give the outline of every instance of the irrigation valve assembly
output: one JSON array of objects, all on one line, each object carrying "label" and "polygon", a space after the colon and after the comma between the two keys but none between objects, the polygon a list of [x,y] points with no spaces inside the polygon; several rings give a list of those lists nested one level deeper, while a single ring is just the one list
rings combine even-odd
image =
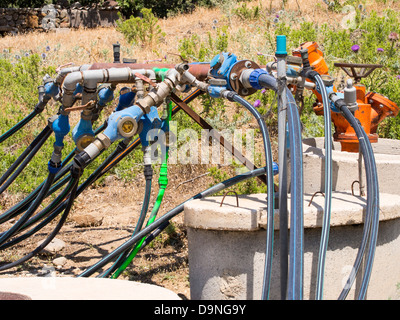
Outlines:
[{"label": "irrigation valve assembly", "polygon": [[[143,148],[146,186],[142,211],[137,227],[129,240],[86,270],[80,276],[90,276],[112,261],[112,266],[97,276],[116,278],[140,250],[168,226],[169,220],[183,210],[183,203],[156,219],[168,182],[168,139],[159,139],[166,146],[159,181],[160,189],[156,204],[146,225],[144,223],[150,199],[150,190],[153,174],[148,147],[157,140],[154,131],[169,138],[169,121],[176,112],[183,110],[205,128],[207,122],[187,106],[190,101],[203,94],[237,103],[249,111],[258,123],[262,137],[265,162],[262,167],[231,178],[192,197],[188,201],[211,195],[246,179],[263,176],[267,187],[267,239],[262,299],[269,299],[273,253],[275,195],[273,175],[279,173],[280,234],[287,234],[289,217],[291,228],[290,237],[280,239],[281,299],[303,299],[303,192],[302,145],[300,117],[305,89],[315,94],[314,113],[324,116],[325,132],[325,194],[324,217],[318,263],[316,298],[322,300],[325,259],[330,222],[332,179],[332,139],[341,142],[342,151],[362,152],[368,175],[367,213],[371,220],[371,227],[365,232],[368,243],[355,262],[355,270],[359,270],[359,260],[365,255],[370,266],[365,269],[359,298],[364,298],[368,285],[376,242],[379,196],[375,163],[370,143],[377,141],[376,128],[385,117],[398,115],[399,109],[396,104],[376,92],[368,92],[360,81],[380,65],[337,64],[349,77],[343,90],[339,91],[335,85],[335,80],[330,74],[322,53],[315,42],[305,43],[288,55],[285,36],[278,36],[275,60],[262,67],[250,60],[240,59],[233,53],[222,52],[206,63],[154,64],[120,63],[120,44],[114,45],[114,63],[100,63],[60,68],[54,78],[46,76],[38,90],[38,101],[33,111],[18,123],[0,136],[0,143],[11,137],[47,107],[51,99],[61,105],[43,130],[0,178],[2,193],[12,183],[50,136],[54,133],[55,141],[52,154],[48,158],[49,177],[19,203],[0,215],[0,224],[20,216],[10,229],[0,234],[0,248],[5,249],[26,239],[62,214],[54,230],[44,243],[52,240],[64,223],[74,200],[82,191],[108,171],[139,145]],[[264,119],[246,97],[264,89],[275,91],[278,100],[279,169],[273,161],[270,138]],[[79,179],[88,166],[102,152],[113,147],[118,140],[119,142],[104,161],[80,184]],[[95,122],[109,103],[114,101],[117,88],[117,106],[102,126],[94,127]],[[39,247],[16,262],[0,266],[0,270],[5,270],[30,259],[43,248]],[[43,200],[61,187],[61,193],[45,208],[36,212]],[[290,154],[290,184],[291,204],[287,211],[288,180],[285,155]],[[72,153],[63,156],[66,136],[71,133],[75,149]],[[80,118],[74,129],[70,129],[70,113],[80,111]],[[332,121],[335,127],[333,138],[330,128]],[[187,95],[182,101],[177,94]],[[342,299],[347,294],[344,288]]]}]

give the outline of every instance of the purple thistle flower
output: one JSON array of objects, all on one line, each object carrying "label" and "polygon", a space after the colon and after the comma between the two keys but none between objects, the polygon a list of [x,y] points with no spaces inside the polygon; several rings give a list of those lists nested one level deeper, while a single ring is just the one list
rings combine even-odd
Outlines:
[{"label": "purple thistle flower", "polygon": [[377,48],[377,51],[380,52],[384,52],[384,49],[382,48]]},{"label": "purple thistle flower", "polygon": [[398,40],[399,40],[399,34],[398,34],[395,32],[391,32],[388,37],[390,39],[388,40],[394,42]]},{"label": "purple thistle flower", "polygon": [[396,78],[399,80],[400,80],[400,76],[399,74]]},{"label": "purple thistle flower", "polygon": [[51,50],[50,46],[46,46],[45,50],[47,51],[47,52]]},{"label": "purple thistle flower", "polygon": [[360,47],[360,46],[356,44],[357,45],[353,45],[351,48],[352,51],[356,53],[359,51]]},{"label": "purple thistle flower", "polygon": [[258,99],[256,100],[255,101],[253,104],[254,107],[257,108],[261,105],[261,101]]},{"label": "purple thistle flower", "polygon": [[261,92],[263,94],[267,92],[267,90],[266,89],[262,89]]}]

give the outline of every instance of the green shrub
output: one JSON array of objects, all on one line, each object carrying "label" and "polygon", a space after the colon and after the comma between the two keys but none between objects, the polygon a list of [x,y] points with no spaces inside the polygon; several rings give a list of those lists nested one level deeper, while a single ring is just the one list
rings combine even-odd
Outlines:
[{"label": "green shrub", "polygon": [[201,62],[210,61],[216,55],[227,50],[228,46],[229,39],[228,30],[228,26],[224,26],[220,28],[215,28],[216,32],[215,36],[210,32],[207,33],[207,37],[205,39],[196,34],[192,34],[190,38],[185,38],[179,41],[178,49],[181,57],[190,61],[196,61]]},{"label": "green shrub", "polygon": [[117,30],[122,33],[128,42],[132,44],[137,44],[145,46],[152,46],[158,40],[160,36],[164,35],[161,28],[158,24],[158,20],[153,14],[151,9],[143,8],[141,10],[142,18],[133,16],[126,20],[123,20],[121,16],[119,20],[117,20]]}]

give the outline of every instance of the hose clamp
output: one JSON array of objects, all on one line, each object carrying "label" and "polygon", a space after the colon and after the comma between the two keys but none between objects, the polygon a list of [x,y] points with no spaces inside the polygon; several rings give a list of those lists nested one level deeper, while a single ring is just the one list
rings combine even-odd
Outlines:
[{"label": "hose clamp", "polygon": [[249,78],[249,82],[251,86],[255,89],[260,90],[264,88],[259,84],[259,78],[262,74],[266,74],[269,75],[269,74],[266,70],[260,69],[256,69],[250,74]]}]

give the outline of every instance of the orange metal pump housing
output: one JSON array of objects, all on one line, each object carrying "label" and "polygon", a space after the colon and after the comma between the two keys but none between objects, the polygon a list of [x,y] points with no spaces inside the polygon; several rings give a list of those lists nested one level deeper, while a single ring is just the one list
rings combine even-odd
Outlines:
[{"label": "orange metal pump housing", "polygon": [[[380,94],[375,92],[366,93],[366,88],[356,77],[354,85],[356,91],[358,108],[354,114],[360,122],[368,136],[371,143],[374,143],[378,141],[377,127],[387,116],[396,116],[399,112],[399,108],[394,102]],[[359,152],[358,141],[355,132],[346,119],[341,114],[331,111],[331,117],[335,127],[334,140],[340,142],[342,151],[353,152]],[[322,75],[328,75],[329,71],[326,63],[323,57],[323,53],[319,50],[317,42],[306,42],[297,49],[293,51],[293,56],[300,56],[300,49],[308,48],[308,53],[310,64],[315,71]],[[314,89],[313,92],[316,96],[317,100],[313,108],[314,112],[318,115],[324,115],[321,95]],[[362,67],[362,65],[352,65],[358,67]],[[351,74],[344,69],[349,76]],[[335,87],[333,91],[337,91]],[[354,68],[351,69],[355,72]]]}]

